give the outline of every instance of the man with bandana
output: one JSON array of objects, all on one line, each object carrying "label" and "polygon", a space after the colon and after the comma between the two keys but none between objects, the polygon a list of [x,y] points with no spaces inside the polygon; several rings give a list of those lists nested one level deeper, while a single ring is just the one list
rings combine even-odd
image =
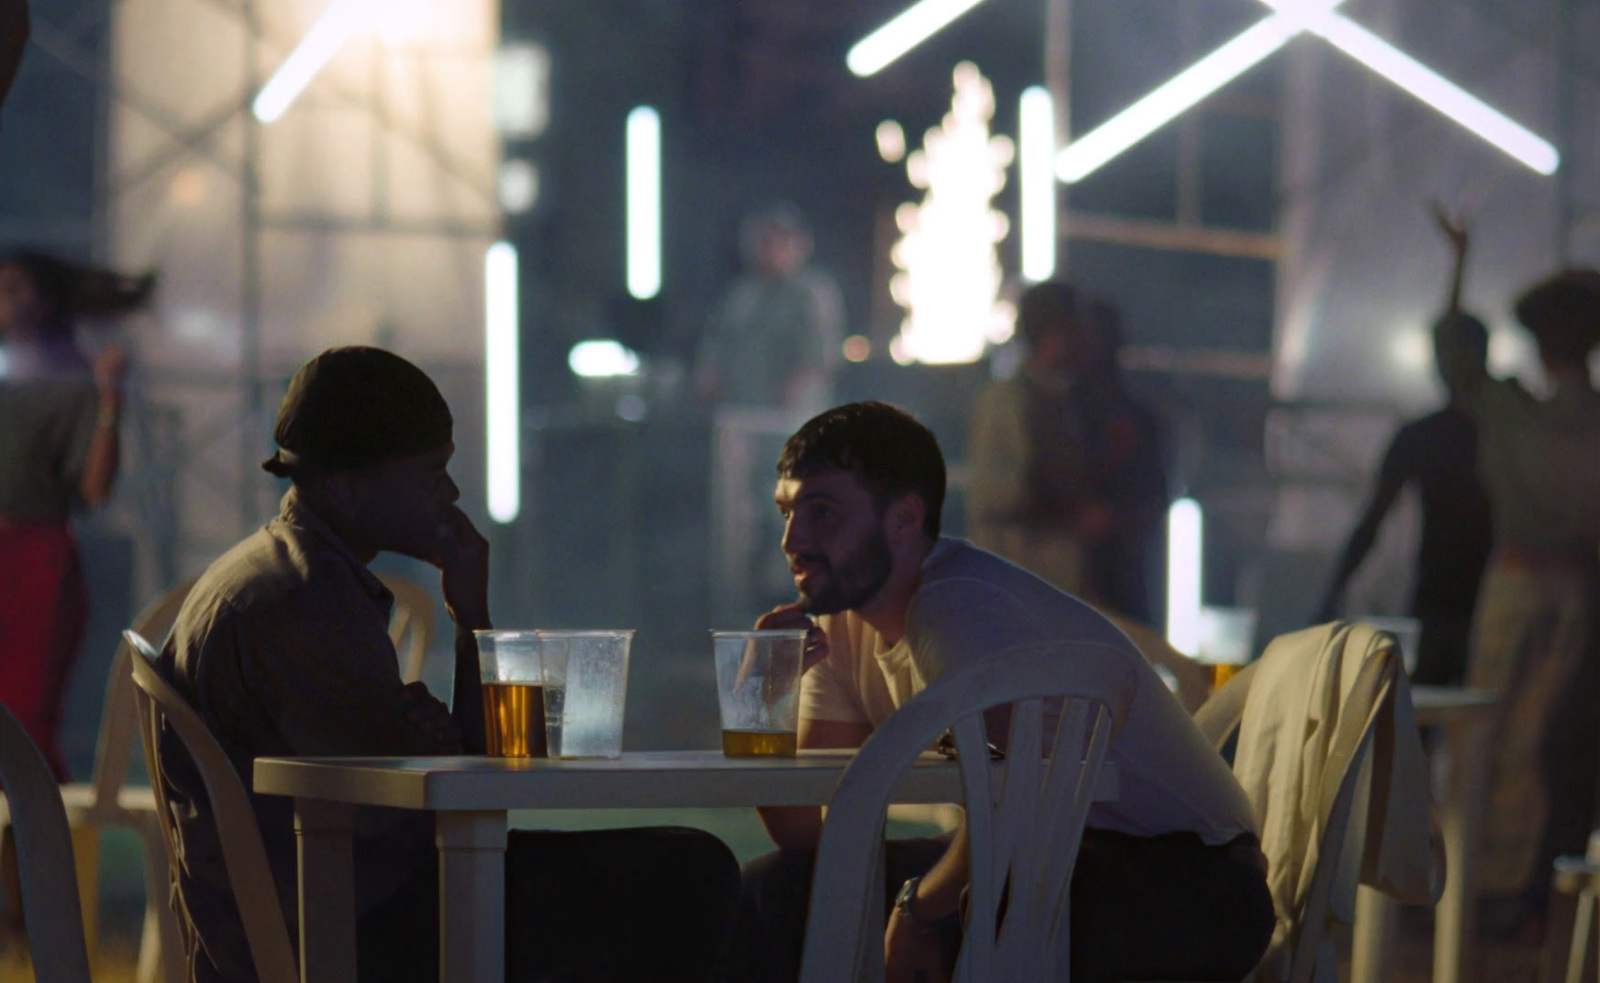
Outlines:
[{"label": "man with bandana", "polygon": [[[378,348],[330,349],[307,363],[290,382],[276,424],[277,451],[262,467],[293,482],[276,518],[215,562],[195,584],[161,656],[159,670],[194,707],[222,745],[247,788],[257,756],[406,756],[484,752],[483,718],[474,630],[488,628],[488,544],[455,503],[460,495],[446,468],[454,450],[451,412],[433,382],[413,364]],[[733,857],[717,839],[697,830],[660,829],[573,833],[512,831],[507,848],[507,977],[513,979],[697,981],[706,977],[718,955],[738,882]],[[437,866],[430,815],[370,808],[358,816],[355,843],[358,963],[362,981],[431,979],[437,974]],[[166,733],[159,748],[177,820],[180,846],[179,902],[188,922],[189,961],[193,980],[254,980],[255,970],[225,872],[215,822],[197,773],[176,735]],[[441,570],[442,591],[456,628],[453,712],[418,683],[402,685],[387,628],[393,598],[366,565],[385,549],[426,561]],[[279,796],[251,796],[290,933],[297,927],[296,855],[291,802]]]}]

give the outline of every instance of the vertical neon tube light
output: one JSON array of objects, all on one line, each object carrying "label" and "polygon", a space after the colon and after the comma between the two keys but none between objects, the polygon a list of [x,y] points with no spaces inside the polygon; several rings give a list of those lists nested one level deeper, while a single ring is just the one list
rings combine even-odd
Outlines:
[{"label": "vertical neon tube light", "polygon": [[520,434],[519,351],[518,327],[519,315],[517,252],[508,242],[497,242],[488,249],[485,259],[485,371],[487,454],[487,508],[491,518],[498,523],[511,523],[520,510]]},{"label": "vertical neon tube light", "polygon": [[1177,650],[1191,656],[1199,651],[1202,598],[1202,509],[1193,498],[1181,498],[1171,505],[1168,516],[1167,627],[1167,640]]},{"label": "vertical neon tube light", "polygon": [[660,124],[658,112],[650,106],[639,106],[628,114],[626,126],[627,241],[626,272],[628,291],[635,299],[652,299],[659,291],[661,283],[661,199]]},{"label": "vertical neon tube light", "polygon": [[1033,283],[1048,280],[1054,275],[1056,267],[1057,221],[1056,183],[1054,174],[1055,144],[1053,100],[1044,87],[1033,86],[1022,92],[1019,110],[1021,246],[1021,265],[1023,278]]}]

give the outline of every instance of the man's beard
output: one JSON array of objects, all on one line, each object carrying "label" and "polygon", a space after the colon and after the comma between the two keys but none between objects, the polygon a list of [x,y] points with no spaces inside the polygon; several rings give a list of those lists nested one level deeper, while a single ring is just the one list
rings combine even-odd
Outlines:
[{"label": "man's beard", "polygon": [[794,560],[821,564],[826,575],[822,589],[816,594],[800,593],[799,604],[802,611],[812,615],[834,614],[858,608],[872,599],[883,587],[890,576],[892,560],[886,536],[879,528],[838,564],[837,568],[821,554],[802,554]]}]

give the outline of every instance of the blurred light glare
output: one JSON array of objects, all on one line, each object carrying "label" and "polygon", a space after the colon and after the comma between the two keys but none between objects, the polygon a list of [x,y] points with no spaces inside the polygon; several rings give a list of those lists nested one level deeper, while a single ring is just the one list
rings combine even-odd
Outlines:
[{"label": "blurred light glare", "polygon": [[252,112],[262,123],[271,123],[277,120],[352,34],[361,28],[371,25],[384,7],[376,0],[335,0],[315,23],[260,91],[252,104]]},{"label": "blurred light glare", "polygon": [[870,356],[872,347],[869,339],[860,334],[847,337],[844,341],[842,347],[842,354],[845,359],[853,363],[865,362]]},{"label": "blurred light glare", "polygon": [[644,399],[636,394],[626,394],[618,399],[615,409],[616,414],[619,418],[629,422],[640,422],[644,420],[647,414],[647,405]]},{"label": "blurred light glare", "polygon": [[531,43],[517,43],[503,46],[496,52],[494,60],[494,86],[493,119],[496,130],[508,139],[530,139],[541,135],[548,126],[549,116],[550,55],[543,46]]},{"label": "blurred light glare", "polygon": [[1167,641],[1177,650],[1191,656],[1198,654],[1201,630],[1203,541],[1202,536],[1203,515],[1200,505],[1193,498],[1180,498],[1170,506],[1168,516],[1167,618]]},{"label": "blurred light glare", "polygon": [[486,463],[487,507],[490,517],[501,524],[515,520],[520,508],[520,420],[517,252],[508,242],[497,242],[487,250],[485,262],[485,388],[487,455]]},{"label": "blurred light glare", "polygon": [[1390,355],[1396,365],[1407,371],[1417,373],[1424,372],[1430,368],[1432,360],[1431,336],[1421,329],[1407,328],[1396,333],[1390,343]]},{"label": "blurred light glare", "polygon": [[632,376],[637,374],[640,364],[638,355],[617,341],[605,339],[579,342],[569,351],[568,366],[575,375],[585,378],[603,378],[621,376]]},{"label": "blurred light glare", "polygon": [[399,44],[421,38],[426,35],[432,24],[432,0],[389,0],[384,8],[382,17],[377,20],[380,35],[390,44]]},{"label": "blurred light glare", "polygon": [[500,168],[497,189],[498,200],[504,212],[511,214],[519,214],[527,212],[537,203],[539,191],[539,171],[533,163],[525,159],[511,158],[503,161]]},{"label": "blurred light glare", "polygon": [[626,126],[626,179],[627,239],[626,276],[629,293],[638,300],[650,299],[658,294],[661,283],[661,227],[660,120],[656,110],[648,106],[639,106],[628,114]]},{"label": "blurred light glare", "polygon": [[891,164],[899,162],[904,159],[906,152],[906,142],[903,128],[896,120],[883,120],[875,130],[876,145],[882,159]]},{"label": "blurred light glare", "polygon": [[921,0],[853,45],[847,54],[846,62],[850,72],[862,77],[873,75],[887,66],[966,12],[979,4],[983,0]]},{"label": "blurred light glare", "polygon": [[1022,92],[1019,109],[1020,174],[1019,185],[1021,221],[1021,262],[1023,279],[1032,282],[1048,280],[1055,272],[1057,239],[1056,191],[1053,165],[1056,151],[1053,101],[1046,88],[1035,86]]}]

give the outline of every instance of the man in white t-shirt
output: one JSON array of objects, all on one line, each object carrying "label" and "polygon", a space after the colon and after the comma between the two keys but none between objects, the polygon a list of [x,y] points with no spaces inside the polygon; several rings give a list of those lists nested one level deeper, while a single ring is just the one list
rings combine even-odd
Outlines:
[{"label": "man in white t-shirt", "polygon": [[[1087,605],[995,555],[938,533],[946,480],[943,458],[932,432],[904,411],[878,402],[841,406],[812,419],[788,440],[779,463],[776,503],[786,522],[783,545],[800,598],[762,617],[757,627],[815,627],[801,698],[799,744],[811,748],[857,747],[892,713],[939,675],[1016,643],[1089,639],[1123,651],[1139,677],[1135,699],[1109,754],[1119,774],[1119,797],[1093,808],[1073,878],[1073,980],[1237,980],[1255,966],[1272,933],[1274,917],[1250,803],[1223,761],[1127,637]],[[793,980],[797,974],[813,855],[823,823],[820,808],[763,808],[761,818],[780,851],[748,864],[730,979]],[[892,899],[884,947],[888,983],[933,983],[946,977],[960,936],[959,911],[967,877],[964,832],[949,840],[892,841],[886,854]]]}]

